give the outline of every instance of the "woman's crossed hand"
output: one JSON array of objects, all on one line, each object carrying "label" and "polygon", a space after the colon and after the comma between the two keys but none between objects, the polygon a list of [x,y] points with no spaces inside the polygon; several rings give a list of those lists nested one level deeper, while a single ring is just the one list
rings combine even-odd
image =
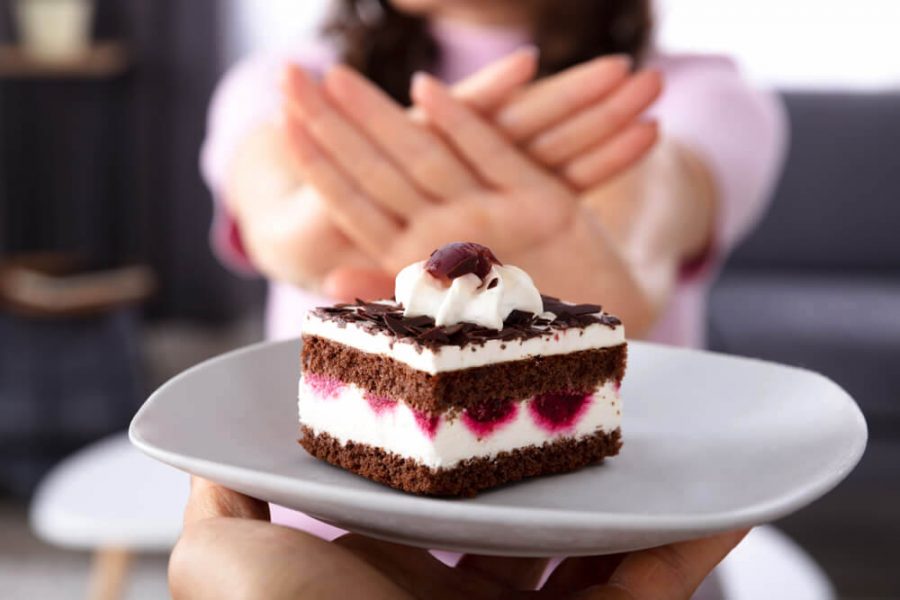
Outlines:
[{"label": "woman's crossed hand", "polygon": [[[341,66],[330,71],[320,87],[297,68],[291,68],[285,82],[286,125],[299,173],[342,235],[369,260],[349,261],[358,265],[367,262],[378,271],[386,294],[390,291],[388,274],[423,255],[442,242],[457,239],[479,240],[514,261],[523,249],[534,250],[542,243],[562,236],[578,208],[578,193],[604,183],[641,159],[658,138],[656,124],[638,119],[661,91],[657,73],[629,74],[629,61],[620,57],[598,59],[523,89],[523,83],[534,74],[534,54],[524,50],[498,62],[455,89],[453,94],[430,76],[420,75],[413,86],[414,118],[361,77]],[[366,275],[354,270],[349,279],[365,281]],[[344,297],[357,291],[343,289]],[[421,126],[422,115],[430,127]]]}]

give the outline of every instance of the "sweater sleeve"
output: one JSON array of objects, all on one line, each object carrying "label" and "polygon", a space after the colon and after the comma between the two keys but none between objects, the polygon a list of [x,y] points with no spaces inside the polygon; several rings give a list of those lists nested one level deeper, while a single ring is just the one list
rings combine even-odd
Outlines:
[{"label": "sweater sleeve", "polygon": [[222,200],[229,170],[241,144],[251,132],[268,121],[278,118],[281,108],[280,79],[285,66],[293,61],[318,76],[334,62],[334,53],[322,44],[308,44],[288,52],[252,55],[233,66],[220,81],[213,95],[208,112],[206,136],[201,149],[200,164],[201,173],[214,198],[214,215],[210,233],[210,241],[215,254],[223,263],[239,272],[251,275],[254,271],[243,246],[239,226],[229,213],[225,204]]},{"label": "sweater sleeve", "polygon": [[652,113],[659,119],[664,135],[685,146],[703,161],[711,173],[716,190],[718,203],[715,230],[707,255],[685,272],[696,273],[709,270],[704,266],[719,263],[736,244],[753,229],[765,212],[781,171],[788,142],[786,113],[776,94],[753,87],[743,78],[733,61],[724,57],[706,56],[663,56],[655,59],[653,65],[662,71],[666,80],[666,90]]}]

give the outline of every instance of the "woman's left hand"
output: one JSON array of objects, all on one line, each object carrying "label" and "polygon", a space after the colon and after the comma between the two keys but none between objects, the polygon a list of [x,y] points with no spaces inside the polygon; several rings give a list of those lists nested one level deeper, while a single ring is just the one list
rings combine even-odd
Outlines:
[{"label": "woman's left hand", "polygon": [[508,256],[553,236],[570,221],[578,197],[556,177],[539,168],[471,110],[452,97],[449,90],[428,75],[420,75],[413,87],[413,96],[443,140],[397,113],[398,119],[360,133],[337,113],[307,113],[293,123],[290,131],[305,180],[316,188],[346,231],[361,247],[370,249],[388,271],[397,270],[422,254],[422,248],[457,239],[477,239]]},{"label": "woman's left hand", "polygon": [[[357,105],[373,113],[366,114],[344,101],[344,113],[335,107],[316,85],[297,69],[288,80],[290,103],[289,133],[304,180],[315,188],[344,232],[359,246],[378,259],[386,273],[394,272],[444,243],[456,240],[475,240],[489,246],[512,262],[525,253],[532,254],[545,244],[568,236],[582,207],[577,193],[559,176],[539,166],[472,109],[453,97],[447,88],[430,76],[420,75],[413,86],[414,101],[426,114],[435,132],[413,123],[403,110],[350,70],[340,67],[330,74],[329,90],[342,90],[347,97],[369,96]],[[593,241],[602,248],[603,239]]]}]

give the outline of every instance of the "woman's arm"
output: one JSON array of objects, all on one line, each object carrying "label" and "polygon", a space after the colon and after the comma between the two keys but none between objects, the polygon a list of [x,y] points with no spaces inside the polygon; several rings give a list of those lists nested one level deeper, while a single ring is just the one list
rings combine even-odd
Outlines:
[{"label": "woman's arm", "polygon": [[[682,265],[706,252],[711,240],[716,207],[715,193],[707,167],[688,150],[675,142],[664,140],[640,165],[614,180],[587,193],[567,235],[562,235],[523,256],[523,265],[535,278],[542,289],[565,298],[587,301],[601,299],[608,310],[622,317],[628,326],[629,336],[637,338],[646,336],[666,305]],[[564,271],[558,268],[559,264],[568,265]]]},{"label": "woman's arm", "polygon": [[[221,199],[230,217],[237,223],[245,250],[251,263],[268,278],[308,288],[315,288],[325,275],[337,266],[374,268],[375,263],[349,241],[323,207],[315,191],[303,185],[283,124],[269,118],[254,128],[237,144],[226,173],[219,176],[222,181]],[[456,94],[481,110],[492,111],[501,107],[533,77],[536,70],[536,56],[532,50],[525,49],[501,59],[456,86]],[[261,84],[246,67],[224,84],[223,96],[245,94],[247,85]],[[508,107],[514,113],[524,112],[516,110],[527,98]],[[599,77],[601,81],[608,80],[617,78]]]},{"label": "woman's arm", "polygon": [[[225,161],[211,152],[207,153],[206,168],[207,178],[218,184],[220,199],[227,214],[237,225],[247,257],[257,270],[270,279],[287,282],[306,288],[315,288],[326,274],[338,265],[348,268],[374,268],[376,263],[350,242],[323,207],[315,191],[303,185],[283,124],[271,119],[263,119],[236,143],[227,139],[213,147],[234,145],[235,149],[227,161],[227,171],[223,168]],[[533,51],[525,49],[501,59],[456,86],[456,94],[480,110],[490,111],[498,110],[533,77],[536,70],[536,57]],[[258,76],[269,66],[246,64],[239,68],[225,81],[214,105],[212,127],[232,127],[233,117],[220,107],[253,105],[252,100],[247,98],[248,86],[265,86],[257,93],[270,94],[271,78]],[[514,102],[508,107],[515,114],[524,112],[516,109],[524,102]],[[421,115],[411,114],[412,118],[420,119]]]},{"label": "woman's arm", "polygon": [[[527,268],[542,289],[580,301],[601,298],[631,326],[645,332],[655,316],[652,300],[606,226],[562,178],[549,172],[520,150],[488,121],[457,100],[436,79],[425,76],[418,78],[412,95],[442,139],[429,138],[422,143],[388,150],[397,154],[394,166],[387,166],[368,141],[356,148],[344,148],[357,159],[350,161],[331,158],[327,149],[335,144],[335,115],[321,116],[322,105],[308,82],[298,81],[292,100],[298,105],[291,121],[293,148],[306,180],[319,191],[335,218],[348,223],[347,232],[360,247],[371,248],[385,272],[392,272],[420,258],[440,244],[456,240],[474,240],[493,247],[503,259]],[[414,181],[421,179],[423,165],[431,165],[430,155],[446,153],[446,143],[472,173],[474,182],[458,193],[420,206],[404,223],[392,223],[383,217],[392,209],[384,189],[366,180],[375,167],[394,170],[380,177],[383,185],[405,173]],[[395,128],[372,127],[360,113],[350,117],[367,129],[374,143],[389,149],[398,139],[416,135],[416,126],[398,115],[394,117]],[[348,104],[347,111],[362,109]],[[357,98],[365,93],[359,88]]]},{"label": "woman's arm", "polygon": [[[455,94],[477,110],[492,114],[510,136],[525,144],[527,136],[562,128],[585,107],[607,105],[621,115],[606,134],[598,131],[593,138],[618,160],[601,162],[586,160],[598,153],[596,147],[561,163],[558,155],[536,148],[535,155],[564,169],[568,165],[580,165],[569,176],[571,185],[584,187],[624,169],[639,159],[655,142],[656,130],[652,124],[634,122],[634,117],[649,105],[658,93],[658,84],[653,77],[629,77],[629,62],[617,57],[593,61],[543,81],[520,93],[521,86],[532,77],[536,66],[534,53],[525,49],[499,61],[454,88]],[[236,151],[224,180],[221,198],[229,214],[238,224],[245,250],[258,270],[268,277],[306,287],[314,287],[335,267],[373,269],[376,263],[350,242],[325,209],[315,192],[303,186],[283,128],[275,123],[264,123],[246,136]],[[384,112],[375,110],[376,118]]]},{"label": "woman's arm", "polygon": [[[663,124],[663,140],[646,160],[636,169],[586,195],[589,211],[604,227],[631,272],[640,295],[620,298],[613,286],[614,279],[594,280],[586,284],[613,312],[627,312],[615,303],[638,305],[629,324],[629,334],[638,337],[649,332],[688,265],[696,265],[689,276],[703,278],[754,225],[764,212],[781,167],[787,146],[787,120],[782,106],[775,95],[759,90],[743,79],[734,63],[722,57],[658,57],[653,63],[666,75],[666,91],[651,113]],[[567,286],[582,287],[573,279],[553,283],[564,294]],[[587,217],[581,229],[588,229],[591,219]],[[575,249],[557,251],[560,256]]]},{"label": "woman's arm", "polygon": [[[529,270],[542,290],[574,300],[602,301],[625,320],[632,335],[646,335],[665,304],[681,264],[703,252],[710,240],[714,197],[702,164],[681,147],[668,142],[629,174],[580,197],[565,189],[564,184],[511,146],[492,126],[443,92],[439,83],[426,79],[412,93],[435,127],[485,185],[469,190],[464,196],[423,208],[404,225],[382,228],[375,225],[385,202],[351,202],[372,217],[359,220],[361,227],[352,234],[361,246],[372,244],[388,272],[422,256],[441,242],[462,239],[478,240],[495,248],[508,260]],[[354,189],[354,182],[373,169],[360,165],[342,169],[328,161],[322,147],[331,143],[328,133],[310,123],[302,108],[293,125],[299,129],[293,144],[311,183],[321,188],[333,213],[354,216],[344,191]],[[429,151],[423,146],[422,151],[398,157],[396,163],[410,168]],[[555,138],[554,148],[577,148],[580,128],[575,128],[572,139]],[[360,274],[352,273],[342,279],[349,286],[340,296],[366,295],[362,288],[349,289]],[[359,107],[345,107],[361,128],[367,120]],[[370,127],[375,142],[389,133]],[[402,135],[403,123],[398,119],[396,135]],[[360,87],[353,96],[359,99],[366,94]],[[311,101],[297,96],[298,104]],[[385,194],[372,190],[376,198]],[[378,112],[390,112],[386,105]]]}]

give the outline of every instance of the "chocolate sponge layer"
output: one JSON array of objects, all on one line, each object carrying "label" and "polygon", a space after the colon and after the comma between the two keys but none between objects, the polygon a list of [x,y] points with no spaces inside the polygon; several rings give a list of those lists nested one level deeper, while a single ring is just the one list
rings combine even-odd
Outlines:
[{"label": "chocolate sponge layer", "polygon": [[492,400],[523,400],[538,394],[566,392],[591,392],[607,381],[621,382],[626,368],[627,348],[625,344],[607,348],[581,351],[566,354],[536,357],[435,374],[424,373],[389,357],[366,353],[351,347],[317,336],[304,336],[301,360],[303,371],[354,384],[377,396],[401,399],[414,408],[431,414],[440,414],[453,409],[460,410]]},{"label": "chocolate sponge layer", "polygon": [[570,472],[601,461],[607,457],[617,455],[621,446],[621,435],[618,429],[608,433],[601,431],[579,439],[563,438],[540,446],[534,445],[500,453],[493,457],[468,459],[449,469],[433,469],[408,458],[404,458],[377,447],[351,442],[344,444],[325,433],[317,434],[303,425],[299,443],[313,456],[347,470],[380,483],[411,493],[436,496],[473,496],[483,490],[531,477]]}]

